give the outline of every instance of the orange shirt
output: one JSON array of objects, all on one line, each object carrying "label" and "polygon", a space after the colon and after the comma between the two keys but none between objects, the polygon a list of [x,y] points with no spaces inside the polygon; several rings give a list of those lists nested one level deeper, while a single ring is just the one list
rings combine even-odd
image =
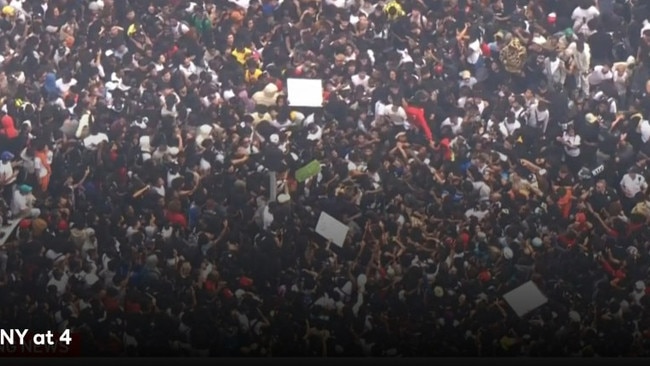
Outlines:
[{"label": "orange shirt", "polygon": [[568,218],[570,215],[570,213],[572,205],[572,200],[573,196],[572,193],[572,189],[566,189],[566,192],[564,196],[559,199],[557,203],[561,211],[562,215],[564,218]]}]

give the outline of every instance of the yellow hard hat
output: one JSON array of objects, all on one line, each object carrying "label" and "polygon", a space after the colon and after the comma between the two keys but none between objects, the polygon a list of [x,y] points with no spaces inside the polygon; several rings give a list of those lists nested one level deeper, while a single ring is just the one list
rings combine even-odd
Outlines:
[{"label": "yellow hard hat", "polygon": [[8,5],[7,5],[2,8],[2,14],[6,16],[12,17],[15,16],[15,10],[12,6]]}]

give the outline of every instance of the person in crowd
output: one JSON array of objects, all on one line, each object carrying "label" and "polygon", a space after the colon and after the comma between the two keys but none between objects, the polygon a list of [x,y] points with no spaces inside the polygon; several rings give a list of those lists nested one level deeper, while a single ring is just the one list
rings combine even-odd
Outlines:
[{"label": "person in crowd", "polygon": [[[650,9],[644,1],[311,0],[139,1],[0,0],[0,218],[0,323],[5,328],[71,330],[86,356],[388,356],[650,356],[650,220],[650,83]],[[525,284],[533,284],[549,301],[521,315],[507,294]],[[311,79],[323,84],[313,90],[294,90],[293,79]],[[296,95],[318,97],[316,107],[303,107]]]}]

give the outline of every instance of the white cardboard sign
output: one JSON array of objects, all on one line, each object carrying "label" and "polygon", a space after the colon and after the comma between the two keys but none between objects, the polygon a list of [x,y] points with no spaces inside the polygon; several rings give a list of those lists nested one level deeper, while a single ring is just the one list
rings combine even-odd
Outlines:
[{"label": "white cardboard sign", "polygon": [[315,231],[324,238],[330,241],[340,247],[342,247],[346,239],[349,229],[350,228],[325,212],[321,212]]},{"label": "white cardboard sign", "polygon": [[542,293],[534,282],[529,281],[502,296],[509,305],[520,318],[548,302],[548,298]]},{"label": "white cardboard sign", "polygon": [[289,105],[293,107],[315,107],[319,108],[323,106],[323,88],[321,79],[303,79],[289,78],[287,81],[287,97]]}]

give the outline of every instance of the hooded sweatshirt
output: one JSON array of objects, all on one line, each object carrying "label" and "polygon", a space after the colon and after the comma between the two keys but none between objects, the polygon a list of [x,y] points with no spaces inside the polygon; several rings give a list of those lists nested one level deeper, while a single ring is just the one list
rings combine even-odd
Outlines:
[{"label": "hooded sweatshirt", "polygon": [[0,134],[5,137],[9,139],[13,139],[17,137],[19,133],[14,124],[14,120],[11,116],[7,115],[4,115],[0,120]]}]

